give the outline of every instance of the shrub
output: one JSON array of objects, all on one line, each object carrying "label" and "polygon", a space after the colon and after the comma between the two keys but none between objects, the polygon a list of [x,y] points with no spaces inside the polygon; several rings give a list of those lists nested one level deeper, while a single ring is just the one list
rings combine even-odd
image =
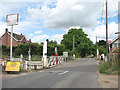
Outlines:
[{"label": "shrub", "polygon": [[102,73],[108,73],[106,72],[110,67],[109,63],[105,62],[101,62],[99,66],[99,72]]}]

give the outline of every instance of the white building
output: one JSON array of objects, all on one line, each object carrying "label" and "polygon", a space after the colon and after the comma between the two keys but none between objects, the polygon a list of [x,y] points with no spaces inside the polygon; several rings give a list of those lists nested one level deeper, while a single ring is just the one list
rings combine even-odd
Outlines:
[{"label": "white building", "polygon": [[120,47],[120,34],[114,39],[113,39],[111,43],[112,43],[112,48],[116,48]]}]

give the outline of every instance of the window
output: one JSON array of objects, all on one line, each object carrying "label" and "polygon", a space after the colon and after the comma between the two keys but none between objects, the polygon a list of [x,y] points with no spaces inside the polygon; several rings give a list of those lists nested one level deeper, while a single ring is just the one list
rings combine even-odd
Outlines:
[{"label": "window", "polygon": [[117,43],[114,43],[114,48],[117,48]]}]

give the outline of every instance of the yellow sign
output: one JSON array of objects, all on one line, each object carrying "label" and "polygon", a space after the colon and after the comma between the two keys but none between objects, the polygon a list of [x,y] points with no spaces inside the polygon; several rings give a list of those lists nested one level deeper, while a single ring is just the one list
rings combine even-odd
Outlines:
[{"label": "yellow sign", "polygon": [[20,62],[7,62],[6,68],[5,71],[20,71]]}]

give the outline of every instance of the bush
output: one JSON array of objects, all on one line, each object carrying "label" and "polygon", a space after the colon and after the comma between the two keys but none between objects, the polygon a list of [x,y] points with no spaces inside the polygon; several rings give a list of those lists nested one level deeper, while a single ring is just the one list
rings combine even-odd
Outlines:
[{"label": "bush", "polygon": [[107,73],[107,71],[110,67],[109,63],[105,62],[101,62],[99,66],[99,72],[102,73]]}]

